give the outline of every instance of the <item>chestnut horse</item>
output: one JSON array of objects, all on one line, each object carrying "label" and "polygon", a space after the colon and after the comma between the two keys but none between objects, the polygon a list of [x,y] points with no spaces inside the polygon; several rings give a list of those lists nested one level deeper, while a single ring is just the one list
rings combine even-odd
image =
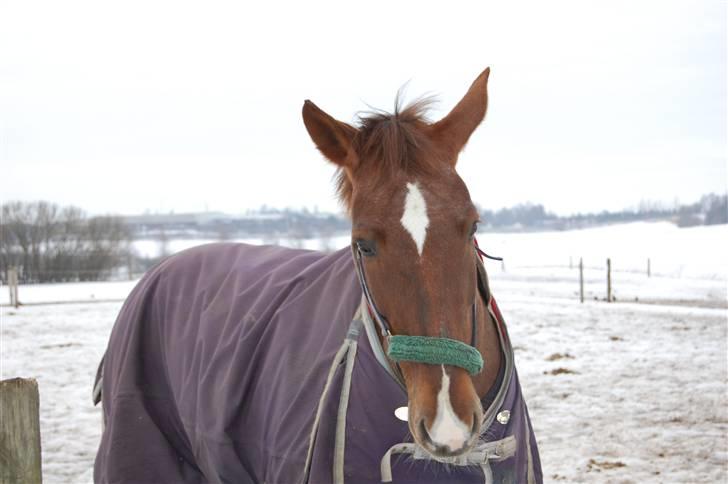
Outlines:
[{"label": "chestnut horse", "polygon": [[[477,348],[489,364],[478,374],[472,377],[464,368],[406,362],[400,363],[409,399],[409,428],[417,443],[436,457],[466,453],[476,441],[483,411],[480,400],[494,384],[499,371],[501,358],[496,329],[481,298],[476,298],[476,259],[473,255],[473,239],[480,218],[466,186],[455,170],[459,154],[486,114],[488,68],[476,80],[466,95],[444,119],[432,124],[424,119],[425,102],[415,103],[391,115],[377,114],[364,118],[359,129],[334,119],[308,100],[303,106],[303,117],[306,128],[321,153],[340,168],[338,190],[352,220],[352,240],[365,255],[366,274],[378,308],[389,320],[393,334],[445,337],[469,343],[471,336],[471,306],[477,303]],[[387,348],[387,339],[382,335],[382,345]]]},{"label": "chestnut horse", "polygon": [[[396,108],[394,113],[365,114],[357,127],[333,118],[308,100],[301,113],[309,135],[323,156],[338,167],[338,193],[352,221],[353,269],[349,250],[326,255],[288,249],[256,248],[239,244],[217,244],[175,255],[145,276],[127,301],[114,328],[102,369],[105,429],[95,468],[97,482],[323,482],[375,482],[381,479],[392,480],[391,454],[408,453],[413,457],[395,482],[540,482],[542,477],[536,444],[513,364],[512,350],[504,324],[490,292],[474,239],[480,217],[456,168],[459,154],[487,113],[489,72],[486,68],[451,112],[435,123],[425,119],[426,100]],[[407,425],[414,442],[399,443],[404,437],[391,410],[405,404]],[[416,461],[427,459],[429,467],[408,474]],[[350,320],[355,319],[348,332],[339,319]],[[442,463],[448,473],[439,475],[433,469]],[[318,301],[305,303],[306,290]],[[271,295],[262,303],[260,295],[266,288]],[[315,470],[333,465],[333,474]],[[329,399],[338,390],[340,401]]]}]

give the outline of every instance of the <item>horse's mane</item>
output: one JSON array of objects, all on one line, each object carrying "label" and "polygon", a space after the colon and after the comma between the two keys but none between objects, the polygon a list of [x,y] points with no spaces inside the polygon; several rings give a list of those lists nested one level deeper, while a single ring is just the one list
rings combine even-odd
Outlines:
[{"label": "horse's mane", "polygon": [[[432,97],[422,97],[402,107],[401,92],[395,97],[395,108],[393,113],[375,109],[359,112],[357,125],[358,131],[353,141],[353,147],[359,157],[360,169],[363,165],[367,165],[367,175],[376,178],[392,176],[399,171],[412,176],[425,172],[431,172],[435,165],[435,157],[428,155],[432,144],[426,133],[426,128],[430,123],[426,115],[436,100]],[[352,185],[344,169],[339,169],[337,173],[337,194],[346,207],[351,208]]]}]

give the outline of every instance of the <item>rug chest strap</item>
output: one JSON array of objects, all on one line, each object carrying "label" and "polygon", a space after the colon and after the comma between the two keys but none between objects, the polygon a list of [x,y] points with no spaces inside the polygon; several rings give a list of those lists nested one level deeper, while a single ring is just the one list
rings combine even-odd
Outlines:
[{"label": "rug chest strap", "polygon": [[353,368],[357,350],[357,341],[363,325],[358,312],[351,323],[346,338],[336,354],[330,367],[324,388],[320,397],[310,435],[308,449],[302,477],[302,484],[309,483],[314,448],[324,406],[328,396],[337,369],[342,362],[346,361],[342,386],[337,415],[332,475],[334,484],[344,484],[344,462],[346,421]]},{"label": "rug chest strap", "polygon": [[435,459],[414,443],[404,443],[396,444],[389,449],[381,459],[380,466],[381,482],[386,483],[393,481],[391,463],[392,454],[410,454],[414,460],[431,460],[457,466],[480,466],[484,473],[484,484],[493,484],[492,473],[490,469],[490,462],[499,462],[514,456],[517,448],[516,437],[512,435],[493,442],[481,443],[468,453],[462,456],[449,458]]}]

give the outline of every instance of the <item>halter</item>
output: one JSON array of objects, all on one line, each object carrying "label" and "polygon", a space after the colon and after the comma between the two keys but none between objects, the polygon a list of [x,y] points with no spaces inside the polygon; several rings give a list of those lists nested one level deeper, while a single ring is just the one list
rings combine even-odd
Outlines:
[{"label": "halter", "polygon": [[[382,335],[388,342],[387,355],[396,363],[399,371],[399,361],[406,361],[430,364],[445,364],[463,368],[473,375],[481,371],[484,363],[482,356],[476,347],[477,337],[477,305],[475,300],[472,305],[472,318],[471,341],[470,345],[454,339],[437,337],[401,335],[392,335],[391,326],[384,315],[377,308],[366,280],[363,264],[361,251],[356,244],[352,244],[354,258],[356,270],[370,313],[377,324]],[[476,240],[475,247],[477,256],[492,258],[479,249]],[[478,273],[477,277],[480,283],[480,277]]]}]

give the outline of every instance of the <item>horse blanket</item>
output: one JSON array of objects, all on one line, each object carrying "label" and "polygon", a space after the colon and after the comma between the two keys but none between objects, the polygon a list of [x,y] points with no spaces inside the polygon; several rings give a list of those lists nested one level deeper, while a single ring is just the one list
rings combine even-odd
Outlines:
[{"label": "horse blanket", "polygon": [[395,483],[461,482],[466,483],[501,482],[525,483],[542,481],[537,448],[513,362],[511,345],[494,301],[491,309],[497,317],[506,364],[495,399],[486,409],[482,431],[486,441],[467,459],[450,463],[428,460],[412,442],[406,423],[395,417],[394,410],[407,404],[407,395],[382,362],[381,349],[370,321],[359,311],[362,295],[349,248],[331,254],[275,247],[225,243],[196,247],[166,259],[143,277],[125,302],[112,331],[101,374],[105,426],[95,462],[94,478],[97,483],[257,483],[282,484],[343,482],[354,484],[391,480]]}]

